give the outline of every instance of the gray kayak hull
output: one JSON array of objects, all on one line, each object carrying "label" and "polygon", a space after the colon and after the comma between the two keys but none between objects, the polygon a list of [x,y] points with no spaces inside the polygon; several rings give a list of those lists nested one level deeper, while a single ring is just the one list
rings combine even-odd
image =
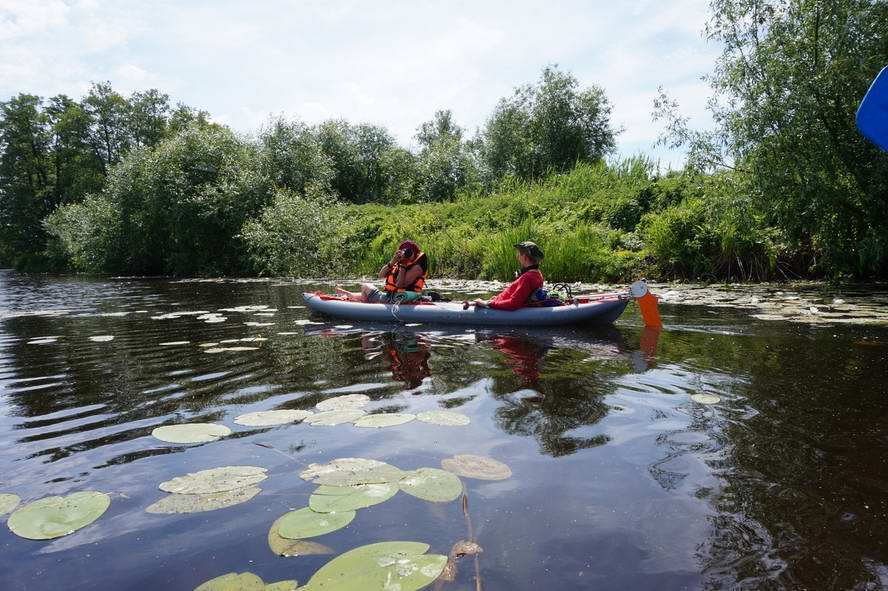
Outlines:
[{"label": "gray kayak hull", "polygon": [[392,304],[351,302],[325,297],[316,293],[304,293],[305,304],[314,312],[345,319],[363,321],[411,323],[418,322],[489,326],[561,326],[579,324],[611,324],[623,313],[629,301],[629,297],[619,296],[584,303],[553,307],[531,307],[510,311],[471,307],[464,311],[462,304],[445,302],[414,304]]}]

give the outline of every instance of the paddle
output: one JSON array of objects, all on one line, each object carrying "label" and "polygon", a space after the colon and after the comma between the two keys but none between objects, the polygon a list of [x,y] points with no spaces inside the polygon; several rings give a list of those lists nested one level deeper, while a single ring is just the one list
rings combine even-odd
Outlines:
[{"label": "paddle", "polygon": [[888,67],[885,67],[875,79],[857,110],[856,119],[857,126],[861,133],[883,150],[888,151]]}]

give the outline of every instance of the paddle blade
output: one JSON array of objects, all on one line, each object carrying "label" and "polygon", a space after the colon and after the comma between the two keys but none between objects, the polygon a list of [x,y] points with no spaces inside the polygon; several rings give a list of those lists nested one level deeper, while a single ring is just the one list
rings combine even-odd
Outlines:
[{"label": "paddle blade", "polygon": [[888,151],[888,67],[884,67],[876,78],[859,106],[856,116],[857,126],[861,133],[885,151]]}]

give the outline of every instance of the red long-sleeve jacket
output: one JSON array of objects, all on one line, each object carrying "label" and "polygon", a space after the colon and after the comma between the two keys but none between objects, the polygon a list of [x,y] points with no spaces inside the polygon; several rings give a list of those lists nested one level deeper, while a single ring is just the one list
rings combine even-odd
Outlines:
[{"label": "red long-sleeve jacket", "polygon": [[515,310],[527,306],[530,297],[536,290],[543,287],[544,281],[542,273],[537,269],[532,269],[522,274],[502,292],[493,298],[489,304],[490,308],[505,310]]}]

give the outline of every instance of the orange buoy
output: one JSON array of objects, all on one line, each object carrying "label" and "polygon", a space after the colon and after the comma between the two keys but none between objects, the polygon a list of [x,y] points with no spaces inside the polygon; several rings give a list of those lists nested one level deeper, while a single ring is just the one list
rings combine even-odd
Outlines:
[{"label": "orange buoy", "polygon": [[630,293],[637,302],[643,318],[646,327],[657,328],[662,328],[663,324],[658,309],[657,298],[649,290],[645,282],[641,280],[634,283],[630,286]]}]

